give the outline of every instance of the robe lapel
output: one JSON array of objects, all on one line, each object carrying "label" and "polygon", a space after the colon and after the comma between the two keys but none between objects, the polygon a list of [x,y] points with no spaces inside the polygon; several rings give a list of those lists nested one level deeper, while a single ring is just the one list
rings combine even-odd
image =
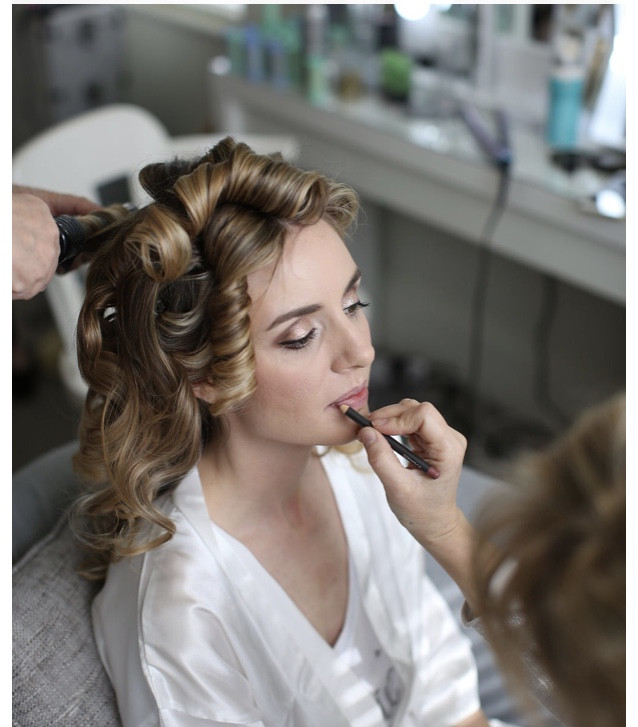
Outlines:
[{"label": "robe lapel", "polygon": [[[328,463],[329,476],[335,492],[346,530],[350,551],[360,583],[361,596],[370,621],[385,651],[395,663],[407,689],[413,682],[412,638],[409,629],[409,619],[404,609],[405,594],[401,594],[395,571],[398,562],[384,549],[387,541],[384,537],[385,523],[379,518],[377,508],[371,508],[363,514],[353,490],[354,483],[350,481],[353,471],[351,466],[344,467],[334,463]],[[370,482],[371,488],[379,484]]]},{"label": "robe lapel", "polygon": [[329,724],[333,727],[386,727],[381,710],[372,696],[361,693],[360,680],[350,669],[341,665],[330,645],[321,637],[278,583],[261,565],[248,548],[210,521],[206,508],[197,471],[193,470],[180,485],[174,496],[175,503],[183,511],[218,564],[238,602],[243,604],[242,617],[249,619],[268,649],[293,694],[302,696],[320,727]]}]

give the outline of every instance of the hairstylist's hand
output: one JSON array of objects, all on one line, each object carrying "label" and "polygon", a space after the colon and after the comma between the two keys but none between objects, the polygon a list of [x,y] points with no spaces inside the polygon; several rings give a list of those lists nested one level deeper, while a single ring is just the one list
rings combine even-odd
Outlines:
[{"label": "hairstylist's hand", "polygon": [[13,185],[12,192],[12,295],[13,299],[29,299],[44,290],[55,273],[57,268],[60,249],[58,228],[53,218],[59,214],[79,215],[88,213],[98,208],[97,204],[83,197],[27,187]]}]

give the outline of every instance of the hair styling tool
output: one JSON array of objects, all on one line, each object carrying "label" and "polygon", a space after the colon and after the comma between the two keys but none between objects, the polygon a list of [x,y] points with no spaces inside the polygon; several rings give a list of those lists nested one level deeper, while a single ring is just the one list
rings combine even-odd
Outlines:
[{"label": "hair styling tool", "polygon": [[482,122],[475,107],[466,104],[461,107],[460,112],[463,119],[477,142],[494,165],[499,168],[508,168],[512,162],[512,153],[509,140],[509,127],[507,117],[501,109],[495,110],[496,130],[496,136],[491,135]]},{"label": "hair styling tool", "polygon": [[[100,227],[98,223],[100,210],[88,215],[82,216],[60,215],[53,218],[59,229],[59,238],[60,252],[58,260],[58,271],[67,272],[72,266],[77,257],[84,251],[89,233],[94,234]],[[113,206],[130,212],[135,211],[137,207],[129,203]],[[104,219],[103,227],[107,226],[113,222],[112,218]],[[112,208],[107,206],[106,211]],[[87,224],[89,219],[91,223]]]}]

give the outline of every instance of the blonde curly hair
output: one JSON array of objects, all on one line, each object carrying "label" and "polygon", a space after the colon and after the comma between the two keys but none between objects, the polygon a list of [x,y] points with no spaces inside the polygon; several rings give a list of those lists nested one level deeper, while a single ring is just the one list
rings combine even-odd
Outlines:
[{"label": "blonde curly hair", "polygon": [[[254,359],[250,331],[250,301],[246,280],[252,272],[277,262],[291,227],[325,221],[343,236],[356,218],[359,200],[351,189],[314,171],[303,171],[286,162],[279,154],[260,155],[228,136],[199,160],[150,164],[140,172],[140,183],[154,200],[149,206],[120,218],[117,211],[108,227],[101,218],[88,247],[91,258],[85,301],[78,320],[77,343],[80,370],[89,387],[80,425],[80,448],[73,461],[86,489],[75,505],[73,527],[90,555],[83,572],[87,577],[103,578],[110,562],[151,549],[173,536],[174,524],[157,508],[157,497],[173,489],[197,462],[203,443],[224,435],[222,414],[244,402],[255,390]],[[218,397],[212,407],[199,401],[193,387],[204,380],[214,384]]]},{"label": "blonde curly hair", "polygon": [[[626,473],[625,394],[621,393],[583,413],[577,422],[548,449],[527,455],[516,464],[513,477],[517,485],[510,498],[500,498],[500,502],[489,502],[477,520],[478,544],[475,555],[479,612],[486,636],[517,691],[533,711],[533,706],[525,697],[525,678],[530,665],[551,678],[555,706],[566,723],[575,727],[616,727],[625,723],[626,529]],[[507,574],[499,586],[494,585],[500,574]]]}]

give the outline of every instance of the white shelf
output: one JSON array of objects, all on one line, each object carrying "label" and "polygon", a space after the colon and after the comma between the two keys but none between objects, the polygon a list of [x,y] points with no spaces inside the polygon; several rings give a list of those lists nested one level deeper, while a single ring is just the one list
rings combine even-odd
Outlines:
[{"label": "white shelf", "polygon": [[[441,121],[408,118],[402,111],[371,98],[352,103],[329,99],[319,105],[312,105],[298,94],[281,92],[266,85],[258,85],[233,76],[210,75],[211,115],[228,131],[239,134],[246,132],[289,134],[299,139],[299,165],[317,168],[352,185],[361,196],[448,231],[476,245],[493,204],[498,186],[498,173],[485,161],[460,117]],[[620,304],[625,304],[625,220],[609,220],[580,211],[579,202],[590,190],[591,179],[565,174],[549,163],[547,149],[539,135],[519,124],[512,126],[511,137],[514,159],[506,208],[495,231],[491,247],[499,253]]]}]

